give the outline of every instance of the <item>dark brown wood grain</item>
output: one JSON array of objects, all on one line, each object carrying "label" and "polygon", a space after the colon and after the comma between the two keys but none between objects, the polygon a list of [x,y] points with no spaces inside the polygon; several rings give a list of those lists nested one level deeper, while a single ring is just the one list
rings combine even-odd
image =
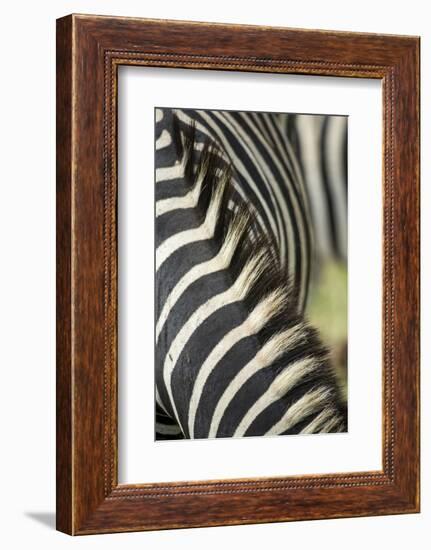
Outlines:
[{"label": "dark brown wood grain", "polygon": [[[409,37],[245,26],[72,15],[57,21],[57,529],[70,534],[139,530],[418,512],[419,504],[419,38]],[[383,471],[289,477],[130,485],[119,485],[117,474],[117,239],[116,235],[117,161],[117,67],[126,64],[149,66],[340,76],[381,79],[383,84],[384,126],[383,192],[384,196],[383,335]]]},{"label": "dark brown wood grain", "polygon": [[72,252],[71,248],[72,224],[71,186],[72,180],[72,130],[71,117],[72,95],[72,28],[67,19],[62,19],[57,22],[57,85],[56,89],[57,111],[56,145],[57,149],[56,175],[57,181],[56,204],[57,217],[56,244],[57,273],[56,288],[56,310],[57,320],[56,324],[57,366],[56,389],[56,435],[57,439],[56,454],[57,473],[56,480],[56,490],[57,528],[68,533],[72,532],[72,393],[72,349],[71,345],[72,333],[71,317],[72,299],[71,270]]}]

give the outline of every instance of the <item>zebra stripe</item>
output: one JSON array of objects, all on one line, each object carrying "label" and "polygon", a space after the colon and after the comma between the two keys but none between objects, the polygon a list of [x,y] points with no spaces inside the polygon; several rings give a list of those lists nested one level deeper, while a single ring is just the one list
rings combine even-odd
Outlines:
[{"label": "zebra stripe", "polygon": [[190,400],[188,426],[190,437],[193,438],[194,434],[194,425],[196,413],[203,390],[210,375],[224,356],[241,340],[247,335],[249,336],[257,334],[265,325],[279,310],[285,298],[283,294],[276,290],[261,301],[250,314],[243,323],[234,328],[223,337],[211,351],[207,358],[200,369],[193,387],[192,394]]},{"label": "zebra stripe", "polygon": [[[223,132],[223,126],[217,124],[203,111],[194,113],[176,110],[175,114],[180,120],[189,124],[194,124],[196,129],[200,131],[203,137],[211,140],[220,145],[222,150],[226,153],[227,161],[232,163],[235,167],[237,175],[241,178],[241,184],[245,193],[245,197],[255,208],[259,216],[258,220],[262,229],[266,234],[271,235],[270,239],[272,243],[279,245],[281,237],[278,226],[271,208],[277,209],[270,195],[271,191],[264,182],[251,161],[252,171],[249,172],[249,165],[245,166],[241,158],[247,158],[247,153],[242,144],[236,140],[234,135],[230,135],[231,141],[229,141],[229,135]],[[238,150],[239,145],[243,148]],[[235,143],[236,149],[233,148]]]},{"label": "zebra stripe", "polygon": [[[236,375],[230,383],[218,401],[211,423],[209,433],[209,437],[215,437],[217,433],[220,422],[227,408],[241,389],[252,376],[259,371],[268,367],[284,353],[303,339],[303,335],[299,326],[294,326],[281,333],[274,335]],[[237,434],[246,417],[250,414],[251,407],[234,433]],[[262,411],[267,407],[264,407],[260,410]],[[289,370],[291,373],[292,365]]]},{"label": "zebra stripe", "polygon": [[292,145],[296,156],[300,159],[301,170],[305,188],[309,196],[311,207],[317,256],[319,260],[336,259],[347,260],[347,170],[346,166],[347,152],[347,117],[342,116],[292,115],[280,115],[281,125],[284,129],[284,134]]},{"label": "zebra stripe", "polygon": [[327,362],[327,354],[316,333],[305,321],[303,313],[308,287],[313,234],[307,195],[297,174],[298,168],[286,144],[288,140],[278,116],[258,117],[252,113],[207,112],[158,109],[156,113],[156,310],[156,391],[158,407],[168,418],[167,422],[157,414],[157,438],[176,437],[217,437],[344,430],[345,416],[339,405],[335,382]]}]

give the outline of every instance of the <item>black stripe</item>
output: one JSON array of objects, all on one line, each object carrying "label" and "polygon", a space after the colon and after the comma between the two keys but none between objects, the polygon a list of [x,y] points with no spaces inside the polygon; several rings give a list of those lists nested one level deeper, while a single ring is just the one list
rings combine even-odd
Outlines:
[{"label": "black stripe", "polygon": [[[299,289],[301,280],[302,269],[301,260],[301,243],[300,234],[294,208],[292,204],[292,199],[289,192],[293,187],[291,181],[289,189],[283,182],[284,179],[278,168],[272,159],[269,153],[260,140],[260,136],[254,135],[254,145],[259,152],[263,159],[271,170],[275,181],[280,191],[285,203],[290,221],[292,225],[295,261],[294,278],[296,288]],[[249,122],[246,118],[241,118],[240,113],[230,113],[232,117],[244,130],[249,135],[253,135],[253,130]],[[287,234],[286,220],[284,220],[283,229],[285,237],[286,249],[287,254],[291,253],[288,248],[289,244]],[[281,206],[279,206],[280,214],[283,221],[283,216],[281,210]],[[278,204],[277,200],[274,195],[274,201]],[[301,212],[299,205],[297,209]]]},{"label": "black stripe", "polygon": [[[257,170],[255,163],[252,162],[247,152],[244,150],[243,145],[238,142],[238,138],[218,119],[210,112],[205,112],[215,123],[222,131],[225,138],[237,156],[239,157],[258,188],[266,204],[268,205],[272,204],[273,208],[277,208],[277,204],[275,204],[265,181],[263,181]],[[278,237],[274,234],[268,217],[255,193],[245,178],[237,170],[236,173],[246,195],[263,220],[268,230],[274,238],[274,242],[278,242]],[[194,111],[184,110],[184,113],[193,118],[208,130],[208,133],[213,136],[219,143],[219,138],[215,135],[213,130],[198,111]],[[277,216],[274,215],[276,225],[277,227]]]}]

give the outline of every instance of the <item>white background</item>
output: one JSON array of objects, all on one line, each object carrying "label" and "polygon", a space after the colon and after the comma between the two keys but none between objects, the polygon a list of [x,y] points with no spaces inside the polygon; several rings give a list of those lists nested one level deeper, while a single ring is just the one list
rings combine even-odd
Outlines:
[{"label": "white background", "polygon": [[[320,473],[382,470],[381,404],[382,390],[381,352],[382,208],[382,92],[380,80],[369,80],[204,71],[133,67],[121,67],[119,74],[119,403],[119,480],[123,483],[216,479]],[[286,437],[231,438],[214,440],[154,442],[154,368],[152,351],[154,346],[154,265],[153,215],[154,201],[154,105],[239,110],[288,110],[299,113],[348,114],[349,224],[348,262],[349,266],[349,324],[348,329],[349,433]],[[367,224],[363,223],[363,211],[367,211]],[[367,395],[367,407],[363,406],[363,396]]]},{"label": "white background", "polygon": [[[57,0],[41,3],[15,1],[4,5],[2,13],[2,74],[0,126],[2,134],[0,224],[1,267],[0,304],[1,319],[2,379],[0,401],[1,435],[1,543],[6,548],[28,548],[61,549],[67,547],[92,548],[228,548],[243,545],[253,549],[272,546],[311,548],[354,549],[383,546],[393,549],[428,548],[431,517],[430,440],[430,338],[423,338],[422,371],[423,404],[422,411],[423,440],[422,515],[332,520],[327,521],[97,536],[74,539],[53,531],[55,490],[54,484],[55,340],[54,274],[55,256],[55,18],[71,12],[75,12],[185,19],[360,31],[413,34],[422,35],[422,152],[431,150],[430,96],[431,35],[427,2],[366,1],[351,3],[340,1],[307,1],[284,3],[269,0],[255,4],[222,0],[213,3],[187,0],[146,3],[131,0],[77,1]],[[425,336],[431,331],[431,263],[430,172],[427,156],[423,153],[422,238],[424,254],[422,264],[422,326]]]}]

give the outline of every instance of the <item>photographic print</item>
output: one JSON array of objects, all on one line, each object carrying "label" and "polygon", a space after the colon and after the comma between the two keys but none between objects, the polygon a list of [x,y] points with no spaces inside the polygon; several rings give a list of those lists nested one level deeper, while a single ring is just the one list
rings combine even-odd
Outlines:
[{"label": "photographic print", "polygon": [[347,116],[155,108],[155,272],[156,440],[216,438],[347,432]]},{"label": "photographic print", "polygon": [[420,261],[419,141],[420,37],[83,15],[73,14],[57,20],[57,247],[56,504],[57,530],[73,535],[410,513],[420,511],[419,395]]}]

